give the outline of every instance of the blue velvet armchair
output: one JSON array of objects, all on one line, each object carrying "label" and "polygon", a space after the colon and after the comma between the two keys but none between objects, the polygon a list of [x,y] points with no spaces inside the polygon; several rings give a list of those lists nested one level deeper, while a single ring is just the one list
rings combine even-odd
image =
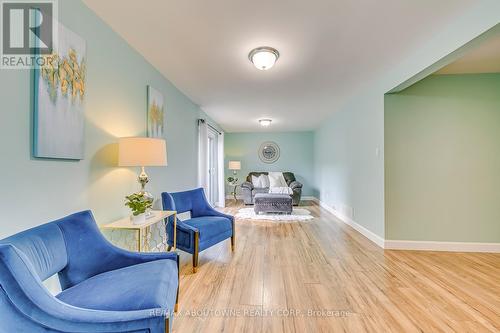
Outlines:
[{"label": "blue velvet armchair", "polygon": [[[4,239],[0,241],[0,332],[169,332],[178,295],[178,255],[174,253],[138,253],[125,251],[110,244],[101,234],[90,211],[84,211],[47,224],[36,227]],[[41,282],[57,272],[62,292],[54,297]]]},{"label": "blue velvet armchair", "polygon": [[[234,251],[235,241],[235,230],[234,217],[217,211],[211,207],[207,200],[203,188],[174,193],[162,193],[163,210],[174,210],[178,213],[190,212],[190,218],[183,221],[178,220],[177,225],[177,240],[176,244],[178,248],[193,255],[193,271],[196,272],[198,265],[198,256],[200,252],[226,239],[231,238],[231,247]],[[173,223],[167,223],[168,245],[173,246]]]}]

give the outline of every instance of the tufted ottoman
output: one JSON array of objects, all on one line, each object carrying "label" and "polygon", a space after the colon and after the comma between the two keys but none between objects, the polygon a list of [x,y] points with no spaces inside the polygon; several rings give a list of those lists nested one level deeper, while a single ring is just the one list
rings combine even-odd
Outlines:
[{"label": "tufted ottoman", "polygon": [[256,193],[254,199],[254,210],[256,214],[262,213],[281,213],[292,214],[292,197],[287,194],[261,193]]}]

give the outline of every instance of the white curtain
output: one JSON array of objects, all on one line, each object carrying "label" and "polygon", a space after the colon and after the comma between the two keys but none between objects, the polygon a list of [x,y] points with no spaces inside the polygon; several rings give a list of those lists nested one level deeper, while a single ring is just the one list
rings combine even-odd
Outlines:
[{"label": "white curtain", "polygon": [[206,122],[199,120],[198,123],[198,137],[199,135],[198,144],[198,187],[202,187],[205,191],[205,194],[208,195],[207,191],[208,189],[208,179],[209,175],[208,172],[208,130]]},{"label": "white curtain", "polygon": [[217,165],[218,171],[218,207],[225,207],[225,188],[224,165],[224,132],[220,132],[222,133],[218,137],[218,161]]}]

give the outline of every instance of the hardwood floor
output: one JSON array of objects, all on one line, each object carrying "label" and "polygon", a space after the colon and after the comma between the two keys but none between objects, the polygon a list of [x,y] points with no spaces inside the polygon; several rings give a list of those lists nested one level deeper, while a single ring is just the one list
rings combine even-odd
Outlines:
[{"label": "hardwood floor", "polygon": [[[192,274],[190,256],[181,254],[180,308],[174,322],[174,332],[434,332],[500,332],[500,254],[405,251],[384,251],[314,203],[305,203],[316,219],[304,222],[287,223],[241,220],[236,221],[236,250],[231,253],[229,240],[201,253],[198,273]],[[233,204],[224,210],[234,214],[241,207]]]}]

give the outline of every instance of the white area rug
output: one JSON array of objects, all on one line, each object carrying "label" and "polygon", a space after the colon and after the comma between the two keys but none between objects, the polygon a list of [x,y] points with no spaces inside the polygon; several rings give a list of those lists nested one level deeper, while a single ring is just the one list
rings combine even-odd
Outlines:
[{"label": "white area rug", "polygon": [[315,218],[311,214],[307,209],[299,208],[293,208],[292,215],[282,214],[256,214],[253,207],[251,208],[244,208],[240,209],[236,216],[237,218],[241,219],[262,220],[266,220],[280,222],[291,222],[304,221],[309,220]]}]

